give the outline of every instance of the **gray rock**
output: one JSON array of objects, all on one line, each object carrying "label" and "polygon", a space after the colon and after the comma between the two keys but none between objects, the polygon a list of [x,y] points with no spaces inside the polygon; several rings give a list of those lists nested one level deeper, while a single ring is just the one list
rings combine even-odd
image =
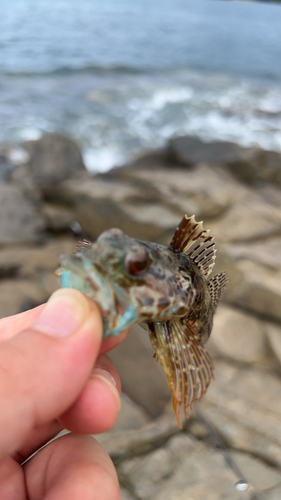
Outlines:
[{"label": "gray rock", "polygon": [[230,303],[269,319],[276,320],[280,322],[281,318],[280,302],[281,298],[281,270],[277,271],[257,264],[249,260],[232,260],[227,247],[220,247],[218,254],[218,264],[216,267],[216,272],[224,270],[228,272],[229,281],[226,292],[225,299]]},{"label": "gray rock", "polygon": [[153,359],[154,351],[150,343],[149,336],[147,332],[136,324],[131,330],[125,341],[110,352],[110,356],[116,365],[121,378],[123,391],[133,400],[145,409],[152,417],[156,417],[161,414],[165,406],[171,399],[171,394],[168,388],[166,375],[163,370],[160,364]]},{"label": "gray rock", "polygon": [[220,241],[234,242],[238,243],[247,242],[251,243],[256,240],[263,238],[276,237],[281,231],[281,206],[276,206],[269,203],[258,194],[248,190],[243,192],[243,196],[237,198],[235,204],[227,211],[222,219],[219,219],[210,225],[212,232],[218,236]]},{"label": "gray rock", "polygon": [[133,497],[126,489],[122,488],[120,489],[121,499],[122,500],[136,500]]},{"label": "gray rock", "polygon": [[71,238],[55,238],[39,246],[31,245],[33,246],[23,245],[19,246],[14,245],[0,250],[0,276],[9,275],[9,271],[18,278],[25,279],[37,279],[42,273],[51,272],[55,277],[54,273],[58,265],[58,256],[60,252],[71,253],[75,250],[76,241]]},{"label": "gray rock", "polygon": [[169,170],[165,169],[159,170],[131,170],[131,181],[137,184],[139,179],[143,182],[149,182],[150,190],[153,185],[157,197],[169,207],[177,210],[180,218],[185,214],[191,215],[196,214],[196,220],[216,217],[224,213],[238,197],[242,197],[241,185],[238,192],[238,186],[225,172],[212,170],[206,165],[200,164],[195,169],[186,171],[181,169],[177,169]]},{"label": "gray rock", "polygon": [[57,231],[61,231],[70,228],[71,224],[75,220],[74,211],[69,208],[62,205],[50,203],[45,203],[42,208],[42,213],[45,220],[45,225],[48,230]]},{"label": "gray rock", "polygon": [[117,467],[121,484],[129,488],[139,500],[149,500],[153,498],[159,500],[184,500],[188,499],[197,500],[207,499],[222,500],[226,499],[231,500],[251,500],[253,491],[264,492],[275,487],[280,482],[281,476],[280,472],[266,465],[259,460],[242,453],[234,453],[233,458],[241,469],[251,485],[247,491],[241,492],[234,487],[238,479],[227,465],[222,454],[217,450],[209,448],[203,443],[192,439],[184,434],[179,434],[170,439],[165,446],[152,452],[147,455],[125,460]]},{"label": "gray rock", "polygon": [[205,142],[196,137],[190,136],[183,136],[181,137],[177,137],[170,140],[167,147],[167,155],[170,161],[189,167],[199,163],[218,164],[233,161],[237,158],[239,150],[242,149],[236,144],[225,141],[215,141]]},{"label": "gray rock", "polygon": [[265,343],[265,331],[263,323],[253,316],[245,313],[233,308],[225,306],[221,306],[215,316],[214,321],[214,325],[209,343],[207,349],[209,350],[209,344],[212,343],[212,347],[218,356],[222,356],[239,362],[248,363],[254,363],[262,360],[267,356],[267,351]]},{"label": "gray rock", "polygon": [[128,430],[136,430],[142,427],[150,421],[151,419],[143,408],[132,401],[126,394],[122,393],[121,396],[121,409],[118,415],[117,421],[114,427],[114,431],[121,430],[127,431]]},{"label": "gray rock", "polygon": [[96,435],[95,437],[102,445],[114,460],[118,462],[130,456],[141,454],[151,451],[157,444],[166,440],[170,437],[179,432],[179,429],[173,412],[170,405],[163,414],[137,430],[135,429],[131,430],[113,429],[103,434]]},{"label": "gray rock", "polygon": [[54,184],[73,177],[81,172],[85,171],[85,169],[80,151],[75,142],[68,138],[60,134],[49,134],[38,140],[25,142],[23,146],[30,156],[30,165],[32,176],[37,184],[42,185],[47,185]]},{"label": "gray rock", "polygon": [[272,352],[280,364],[281,362],[281,326],[276,324],[270,323],[265,323],[265,329],[268,341]]},{"label": "gray rock", "polygon": [[6,180],[9,173],[12,167],[8,160],[7,159],[4,155],[0,154],[0,182],[2,182]]},{"label": "gray rock", "polygon": [[254,184],[268,182],[281,186],[281,154],[274,151],[268,151],[252,147],[243,147],[228,141],[215,141],[205,142],[195,137],[187,136],[173,138],[168,144],[167,149],[167,156],[172,165],[177,164],[183,165],[189,168],[199,163],[207,163],[210,165],[224,165],[240,180],[249,184]]},{"label": "gray rock", "polygon": [[34,242],[39,241],[43,227],[44,229],[43,219],[38,210],[38,207],[26,198],[20,190],[13,186],[5,184],[0,184],[0,244]]},{"label": "gray rock", "polygon": [[55,200],[65,203],[74,208],[75,218],[89,237],[95,239],[101,232],[112,227],[117,227],[121,229],[127,234],[133,237],[156,240],[165,239],[167,234],[171,233],[178,223],[182,214],[177,210],[172,210],[154,196],[152,198],[148,191],[141,186],[134,186],[130,183],[107,179],[86,179],[78,181],[68,181],[48,192],[48,196]]},{"label": "gray rock", "polygon": [[243,450],[263,459],[270,463],[280,467],[281,463],[281,403],[280,399],[281,381],[278,376],[268,373],[264,370],[250,369],[241,369],[221,361],[215,361],[215,378],[201,402],[201,407],[205,414],[228,445],[239,450]]},{"label": "gray rock", "polygon": [[30,280],[11,280],[0,280],[0,318],[16,314],[39,305],[47,300],[48,296],[40,286],[40,285]]}]

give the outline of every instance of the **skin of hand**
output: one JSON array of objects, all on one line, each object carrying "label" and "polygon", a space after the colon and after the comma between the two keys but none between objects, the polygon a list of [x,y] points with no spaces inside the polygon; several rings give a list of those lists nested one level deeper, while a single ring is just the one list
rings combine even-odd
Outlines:
[{"label": "skin of hand", "polygon": [[[128,332],[123,332],[117,337],[109,338],[102,342],[102,318],[95,303],[74,289],[62,289],[55,292],[47,303],[32,310],[0,320],[0,399],[1,403],[0,420],[0,496],[1,500],[108,500],[120,500],[119,486],[115,469],[108,454],[94,438],[86,434],[103,432],[114,426],[120,406],[121,383],[116,368],[106,353],[122,341]],[[22,465],[26,459],[60,432],[64,427],[72,432],[51,442]]]}]

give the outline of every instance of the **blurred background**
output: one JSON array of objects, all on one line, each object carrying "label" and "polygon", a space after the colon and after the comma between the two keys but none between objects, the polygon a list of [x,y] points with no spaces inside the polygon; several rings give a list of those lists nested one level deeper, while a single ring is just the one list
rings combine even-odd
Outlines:
[{"label": "blurred background", "polygon": [[[230,451],[241,472],[234,471],[225,463],[217,440],[197,408],[180,433],[173,414],[165,375],[153,356],[147,333],[135,326],[125,342],[111,353],[121,375],[124,394],[120,417],[114,429],[98,438],[109,451],[117,467],[122,490],[122,500],[276,500],[281,498],[281,98],[281,3],[220,0],[141,0],[137,2],[105,0],[56,0],[1,0],[0,31],[0,317],[17,313],[44,302],[58,286],[55,272],[59,252],[74,252],[77,240],[86,236],[94,240],[105,228],[118,227],[133,237],[168,244],[182,216],[194,214],[215,237],[218,249],[215,272],[227,270],[230,280],[224,301],[216,316],[213,332],[207,347],[215,362],[216,377],[199,406]],[[251,486],[235,485],[244,475]]]}]

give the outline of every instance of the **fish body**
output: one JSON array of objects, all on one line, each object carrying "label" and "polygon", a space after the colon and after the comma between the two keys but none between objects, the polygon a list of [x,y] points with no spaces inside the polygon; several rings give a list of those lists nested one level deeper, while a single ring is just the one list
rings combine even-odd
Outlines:
[{"label": "fish body", "polygon": [[226,286],[227,278],[226,273],[221,273],[210,280],[207,279],[214,265],[215,253],[214,240],[203,227],[202,223],[197,223],[194,217],[184,216],[169,246],[165,246],[130,238],[117,228],[106,231],[93,243],[86,241],[80,243],[76,253],[71,255],[61,254],[59,259],[60,265],[58,272],[62,286],[76,288],[97,302],[101,310],[104,324],[104,337],[115,335],[136,323],[140,324],[149,332],[152,345],[155,350],[155,355],[165,370],[172,395],[173,405],[180,428],[180,407],[182,403],[188,418],[188,408],[205,393],[213,375],[213,364],[204,346],[211,333],[213,322],[213,317]]}]

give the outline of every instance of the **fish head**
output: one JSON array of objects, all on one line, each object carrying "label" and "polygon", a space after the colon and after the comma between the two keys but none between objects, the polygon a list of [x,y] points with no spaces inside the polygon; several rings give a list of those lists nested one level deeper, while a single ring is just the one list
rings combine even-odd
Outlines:
[{"label": "fish head", "polygon": [[104,336],[115,335],[136,323],[148,323],[152,321],[162,322],[175,317],[185,316],[188,312],[193,303],[196,292],[192,286],[191,279],[187,273],[184,277],[179,270],[179,258],[177,254],[167,247],[134,239],[127,236],[119,229],[113,229],[103,232],[94,243],[85,242],[80,245],[77,252],[71,255],[61,254],[59,258],[60,267],[57,272],[62,286],[75,288],[86,294],[98,304],[102,312],[104,324]]}]

